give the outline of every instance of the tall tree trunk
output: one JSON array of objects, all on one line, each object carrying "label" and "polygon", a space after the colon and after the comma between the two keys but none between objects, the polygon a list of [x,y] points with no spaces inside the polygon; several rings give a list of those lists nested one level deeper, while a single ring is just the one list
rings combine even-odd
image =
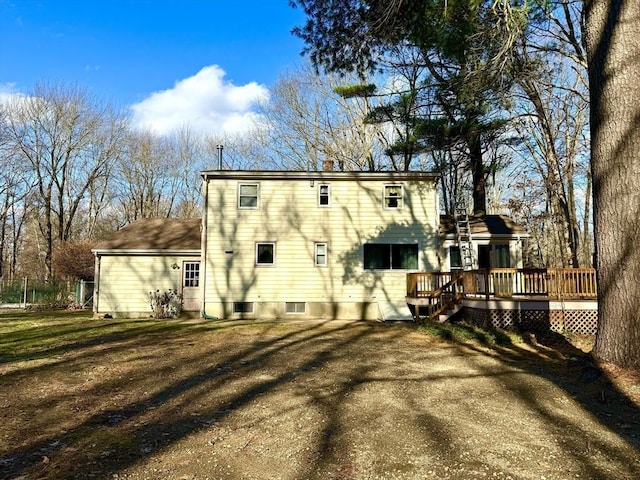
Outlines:
[{"label": "tall tree trunk", "polygon": [[469,151],[469,157],[472,176],[473,188],[472,196],[473,200],[473,211],[474,215],[486,215],[486,177],[484,169],[482,149],[480,134],[475,128],[468,134],[467,139]]},{"label": "tall tree trunk", "polygon": [[586,28],[591,106],[592,173],[594,201],[594,222],[599,303],[598,319],[599,323],[594,352],[595,358],[622,366],[640,366],[640,312],[637,305],[640,294],[640,184],[640,83],[640,0],[586,0]]},{"label": "tall tree trunk", "polygon": [[591,177],[590,173],[587,177],[587,183],[585,195],[585,200],[584,211],[582,220],[583,226],[583,237],[582,244],[583,251],[582,253],[583,257],[582,264],[589,266],[594,266],[594,261],[592,249],[593,244],[590,235],[591,206],[592,192],[592,186]]}]

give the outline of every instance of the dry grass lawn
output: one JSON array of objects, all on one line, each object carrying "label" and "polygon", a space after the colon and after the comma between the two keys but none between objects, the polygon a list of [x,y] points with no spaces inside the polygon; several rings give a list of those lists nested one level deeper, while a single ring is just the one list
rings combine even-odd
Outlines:
[{"label": "dry grass lawn", "polygon": [[640,479],[640,383],[634,373],[596,367],[580,349],[561,339],[552,345],[499,344],[455,337],[447,340],[420,331],[413,325],[348,321],[266,322],[252,323],[90,319],[87,313],[0,312],[0,479],[460,479]]}]

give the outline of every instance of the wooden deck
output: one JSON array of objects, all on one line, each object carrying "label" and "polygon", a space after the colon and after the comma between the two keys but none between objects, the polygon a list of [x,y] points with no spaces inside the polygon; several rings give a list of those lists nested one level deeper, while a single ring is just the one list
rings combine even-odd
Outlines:
[{"label": "wooden deck", "polygon": [[560,268],[540,269],[513,269],[501,268],[460,272],[423,272],[407,274],[407,302],[414,310],[414,317],[427,316],[431,318],[437,317],[466,299],[502,299],[546,301],[597,300],[596,274],[594,269],[564,269]]}]

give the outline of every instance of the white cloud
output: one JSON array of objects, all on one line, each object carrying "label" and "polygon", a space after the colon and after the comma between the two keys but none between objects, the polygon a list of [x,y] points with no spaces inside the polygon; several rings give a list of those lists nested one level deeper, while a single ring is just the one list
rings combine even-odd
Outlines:
[{"label": "white cloud", "polygon": [[0,85],[0,103],[6,103],[10,101],[15,98],[23,98],[25,95],[19,92],[16,88],[15,83],[5,83]]},{"label": "white cloud", "polygon": [[251,109],[257,104],[268,99],[269,93],[267,88],[254,82],[239,87],[223,79],[227,73],[216,65],[205,67],[193,76],[176,82],[173,88],[153,93],[147,98],[131,107],[133,114],[133,124],[140,128],[145,128],[163,134],[188,126],[195,133],[212,134],[221,133],[244,133],[259,121],[259,116]]}]

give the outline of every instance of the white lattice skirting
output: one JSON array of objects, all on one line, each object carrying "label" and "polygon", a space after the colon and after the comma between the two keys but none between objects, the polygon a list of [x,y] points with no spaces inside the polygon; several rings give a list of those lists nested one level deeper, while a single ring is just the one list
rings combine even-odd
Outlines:
[{"label": "white lattice skirting", "polygon": [[597,302],[590,301],[565,302],[501,300],[479,301],[474,300],[470,301],[465,300],[462,316],[466,321],[485,328],[491,327],[498,328],[515,328],[521,331],[544,332],[549,330],[561,333],[574,333],[591,335],[596,333],[597,325]]}]

